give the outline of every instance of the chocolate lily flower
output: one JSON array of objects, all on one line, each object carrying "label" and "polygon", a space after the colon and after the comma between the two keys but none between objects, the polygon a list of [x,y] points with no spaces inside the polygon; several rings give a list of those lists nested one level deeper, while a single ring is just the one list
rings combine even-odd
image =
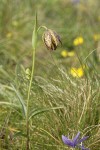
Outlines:
[{"label": "chocolate lily flower", "polygon": [[81,139],[79,139],[80,133],[79,131],[77,134],[73,139],[74,140],[71,140],[67,137],[63,135],[62,134],[62,139],[64,143],[65,144],[73,148],[78,147],[82,148],[80,149],[83,150],[88,150],[86,147],[85,149],[83,144],[82,147],[80,144],[88,138],[88,136],[84,137]]},{"label": "chocolate lily flower", "polygon": [[60,36],[55,32],[50,29],[47,29],[44,33],[42,38],[43,38],[44,43],[48,49],[52,50],[56,50],[57,47],[60,42],[62,45],[61,41]]}]

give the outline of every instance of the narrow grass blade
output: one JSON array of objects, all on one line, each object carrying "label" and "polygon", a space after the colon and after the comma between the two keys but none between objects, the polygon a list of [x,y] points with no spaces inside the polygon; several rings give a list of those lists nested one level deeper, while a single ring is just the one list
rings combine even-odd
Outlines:
[{"label": "narrow grass blade", "polygon": [[17,112],[18,115],[19,113],[19,116],[23,117],[22,116],[22,115],[19,111],[20,108],[21,110],[21,107],[17,105],[16,105],[13,103],[5,102],[1,101],[0,104],[0,105],[8,107],[11,109],[12,109]]},{"label": "narrow grass blade", "polygon": [[6,102],[0,101],[0,105],[7,105],[7,107],[17,108],[21,108],[17,105],[16,105],[13,103]]},{"label": "narrow grass blade", "polygon": [[21,137],[27,138],[27,135],[25,134],[21,131],[18,131],[20,132],[16,132],[13,136],[13,140],[14,139],[20,136]]},{"label": "narrow grass blade", "polygon": [[22,107],[22,111],[24,115],[25,118],[26,116],[26,107],[23,99],[20,93],[19,94],[19,90],[18,92],[12,84],[12,87],[17,96]]},{"label": "narrow grass blade", "polygon": [[51,108],[37,108],[32,110],[29,115],[29,120],[33,117],[39,114],[52,110],[60,109],[64,107],[53,107]]}]

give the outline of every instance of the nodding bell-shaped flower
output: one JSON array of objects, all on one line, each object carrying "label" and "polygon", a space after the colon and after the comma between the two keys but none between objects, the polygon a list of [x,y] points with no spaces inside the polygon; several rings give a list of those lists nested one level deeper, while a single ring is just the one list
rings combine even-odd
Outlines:
[{"label": "nodding bell-shaped flower", "polygon": [[58,43],[62,44],[60,37],[58,34],[50,29],[46,29],[46,30],[43,35],[43,38],[42,36],[45,46],[46,44],[47,49],[52,50],[56,50],[58,45],[60,44]]}]

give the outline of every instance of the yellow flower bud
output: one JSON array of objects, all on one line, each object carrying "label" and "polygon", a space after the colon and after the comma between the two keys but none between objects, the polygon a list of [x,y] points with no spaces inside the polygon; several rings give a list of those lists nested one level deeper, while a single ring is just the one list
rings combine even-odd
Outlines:
[{"label": "yellow flower bud", "polygon": [[82,45],[84,41],[83,37],[80,36],[80,37],[75,38],[73,42],[74,46]]},{"label": "yellow flower bud", "polygon": [[74,51],[70,51],[69,53],[68,51],[68,56],[71,57],[75,56],[75,52]]},{"label": "yellow flower bud", "polygon": [[79,78],[84,76],[84,71],[82,67],[78,68],[71,68],[70,72],[73,77],[78,77]]},{"label": "yellow flower bud", "polygon": [[61,53],[61,56],[65,58],[68,56],[68,52],[65,50],[64,49]]}]

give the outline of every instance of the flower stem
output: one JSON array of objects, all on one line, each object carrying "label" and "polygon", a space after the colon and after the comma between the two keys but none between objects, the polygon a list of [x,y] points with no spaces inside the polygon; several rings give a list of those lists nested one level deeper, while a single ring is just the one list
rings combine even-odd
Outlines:
[{"label": "flower stem", "polygon": [[26,131],[27,137],[26,146],[26,150],[29,150],[30,148],[30,133],[29,118],[29,104],[31,89],[33,76],[34,74],[34,69],[35,59],[35,55],[37,40],[37,13],[35,16],[35,21],[33,33],[32,38],[32,45],[33,49],[32,62],[32,67],[30,80],[29,85],[27,99],[27,106],[26,121]]},{"label": "flower stem", "polygon": [[49,29],[45,26],[40,26],[37,31],[37,32],[42,28],[46,29],[45,30]]},{"label": "flower stem", "polygon": [[29,118],[28,120],[29,112],[29,102],[31,90],[32,82],[33,77],[34,73],[34,69],[35,59],[35,49],[33,50],[33,54],[32,67],[31,76],[28,90],[27,104],[27,109],[26,122],[27,136],[27,145],[26,150],[29,150],[29,140],[30,142],[29,137]]}]

